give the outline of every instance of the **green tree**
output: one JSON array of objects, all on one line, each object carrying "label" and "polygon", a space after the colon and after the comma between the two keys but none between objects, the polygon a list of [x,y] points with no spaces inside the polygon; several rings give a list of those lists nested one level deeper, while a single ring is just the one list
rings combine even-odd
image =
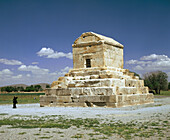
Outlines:
[{"label": "green tree", "polygon": [[24,89],[21,85],[21,87],[17,87],[17,90],[20,91],[24,91]]},{"label": "green tree", "polygon": [[168,84],[168,90],[170,90],[170,81]]},{"label": "green tree", "polygon": [[46,88],[50,88],[50,85],[46,85]]},{"label": "green tree", "polygon": [[6,91],[6,87],[2,87],[1,90],[1,92],[5,92]]},{"label": "green tree", "polygon": [[20,91],[24,91],[24,87],[21,86],[20,89]]},{"label": "green tree", "polygon": [[13,91],[16,92],[18,92],[18,88],[15,86],[14,88],[13,86]]},{"label": "green tree", "polygon": [[35,89],[33,85],[29,86],[27,86],[25,90],[27,92],[35,91]]},{"label": "green tree", "polygon": [[14,88],[11,86],[7,86],[6,88],[6,92],[10,92],[14,91]]},{"label": "green tree", "polygon": [[156,94],[160,94],[160,90],[167,90],[168,86],[168,77],[166,73],[161,71],[158,71],[154,72],[146,73],[144,76],[144,80],[145,86],[148,86],[151,90],[155,90]]},{"label": "green tree", "polygon": [[41,91],[42,88],[41,85],[35,85],[34,87],[34,91],[37,91],[35,92],[40,91]]}]

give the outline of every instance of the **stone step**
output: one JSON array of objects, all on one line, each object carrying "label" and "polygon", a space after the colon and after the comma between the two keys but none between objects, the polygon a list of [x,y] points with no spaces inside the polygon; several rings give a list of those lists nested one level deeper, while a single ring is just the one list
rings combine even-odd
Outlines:
[{"label": "stone step", "polygon": [[120,95],[133,94],[144,94],[148,93],[148,87],[119,87],[119,91],[116,93]]},{"label": "stone step", "polygon": [[125,86],[125,84],[124,80],[117,79],[111,78],[112,79],[106,78],[108,79],[96,79],[82,80],[74,80],[75,87],[110,87],[121,86]]},{"label": "stone step", "polygon": [[125,79],[125,86],[128,87],[143,87],[144,85],[144,81],[143,80],[129,79]]},{"label": "stone step", "polygon": [[100,106],[103,107],[121,107],[125,106],[138,105],[148,103],[153,103],[154,101],[154,99],[153,94],[134,94],[136,95],[131,94],[129,95],[109,95],[111,96],[103,95],[91,95],[93,96],[84,95],[76,97],[70,96],[71,95],[66,96],[62,96],[46,95],[41,95],[40,98],[40,105],[41,107],[46,106],[73,106],[90,107]]}]

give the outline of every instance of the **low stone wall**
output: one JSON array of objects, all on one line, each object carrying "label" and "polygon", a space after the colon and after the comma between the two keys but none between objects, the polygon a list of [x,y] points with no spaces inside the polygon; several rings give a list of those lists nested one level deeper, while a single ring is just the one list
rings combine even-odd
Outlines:
[{"label": "low stone wall", "polygon": [[115,108],[116,107],[120,107],[136,105],[144,104],[148,103],[152,103],[154,102],[154,98],[153,94],[132,94],[128,95],[109,95],[111,96],[103,95],[90,96],[86,95],[75,96],[67,95],[63,96],[45,95],[41,95],[40,98],[40,105],[41,107],[46,106],[70,106],[75,107],[73,106],[86,107],[111,107]]}]

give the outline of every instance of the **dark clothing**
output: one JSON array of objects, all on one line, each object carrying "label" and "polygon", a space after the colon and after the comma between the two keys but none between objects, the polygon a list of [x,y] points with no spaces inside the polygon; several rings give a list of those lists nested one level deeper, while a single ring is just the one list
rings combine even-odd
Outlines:
[{"label": "dark clothing", "polygon": [[18,97],[15,97],[14,95],[13,102],[13,108],[16,108],[16,104],[18,103],[17,100]]}]

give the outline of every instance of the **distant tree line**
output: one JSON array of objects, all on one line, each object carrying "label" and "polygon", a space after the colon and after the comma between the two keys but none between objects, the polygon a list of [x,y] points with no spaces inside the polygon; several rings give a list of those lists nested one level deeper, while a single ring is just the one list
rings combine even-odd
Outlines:
[{"label": "distant tree line", "polygon": [[[30,85],[32,86],[28,86],[25,88],[21,86],[15,87],[17,86],[9,86],[3,87],[1,88],[1,92],[34,92],[43,91],[42,87],[40,86],[42,85]],[[46,84],[46,88],[49,88],[51,86],[47,85]]]}]

